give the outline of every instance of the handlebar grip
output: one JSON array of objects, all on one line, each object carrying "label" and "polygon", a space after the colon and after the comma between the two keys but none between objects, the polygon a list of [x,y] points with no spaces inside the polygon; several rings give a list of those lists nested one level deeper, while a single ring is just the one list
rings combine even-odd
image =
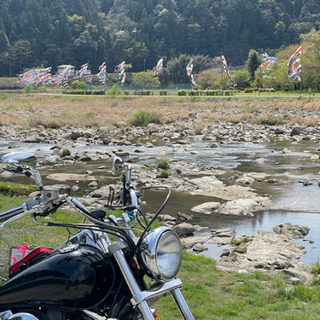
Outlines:
[{"label": "handlebar grip", "polygon": [[0,213],[0,222],[3,222],[15,216],[24,212],[25,210],[25,206],[23,205],[17,207],[9,209]]}]

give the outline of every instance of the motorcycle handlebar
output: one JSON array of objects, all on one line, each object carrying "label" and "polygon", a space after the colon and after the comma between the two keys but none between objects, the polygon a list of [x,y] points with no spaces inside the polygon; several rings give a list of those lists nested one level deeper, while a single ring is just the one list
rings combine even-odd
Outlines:
[{"label": "motorcycle handlebar", "polygon": [[24,212],[26,208],[25,204],[18,206],[14,208],[9,209],[0,213],[0,222],[3,222],[8,220],[15,216]]}]

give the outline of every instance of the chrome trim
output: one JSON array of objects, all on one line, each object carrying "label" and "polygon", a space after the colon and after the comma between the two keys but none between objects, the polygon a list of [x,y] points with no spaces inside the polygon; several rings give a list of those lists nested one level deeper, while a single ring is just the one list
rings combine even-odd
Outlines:
[{"label": "chrome trim", "polygon": [[143,301],[145,301],[155,297],[159,297],[176,289],[182,287],[182,281],[179,279],[174,279],[172,280],[161,284],[158,288],[159,289],[152,289],[144,291],[141,291],[131,299],[131,302],[133,306],[135,306],[139,304]]}]

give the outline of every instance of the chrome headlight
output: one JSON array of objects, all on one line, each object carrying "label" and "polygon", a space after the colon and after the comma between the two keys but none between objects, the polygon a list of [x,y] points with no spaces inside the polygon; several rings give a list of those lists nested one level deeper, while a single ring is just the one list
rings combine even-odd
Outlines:
[{"label": "chrome headlight", "polygon": [[159,227],[149,233],[143,241],[138,257],[140,262],[147,270],[149,276],[156,280],[168,281],[175,277],[180,268],[182,259],[182,247],[179,238],[171,228],[167,227]]}]

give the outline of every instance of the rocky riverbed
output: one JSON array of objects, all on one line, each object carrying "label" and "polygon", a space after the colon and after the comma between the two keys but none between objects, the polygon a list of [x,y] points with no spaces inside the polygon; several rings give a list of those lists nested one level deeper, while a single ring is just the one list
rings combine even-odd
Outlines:
[{"label": "rocky riverbed", "polygon": [[[177,192],[205,196],[210,200],[194,206],[191,211],[195,214],[208,215],[225,215],[253,217],[257,213],[272,207],[273,203],[268,194],[261,195],[254,186],[259,183],[271,185],[278,181],[278,176],[261,170],[267,161],[264,157],[256,158],[254,152],[246,151],[246,157],[255,157],[255,161],[260,167],[259,171],[243,173],[204,164],[193,160],[200,152],[195,149],[190,150],[189,146],[196,142],[205,144],[207,149],[218,150],[222,145],[230,143],[264,144],[273,140],[287,141],[291,144],[306,141],[313,141],[315,146],[320,139],[320,126],[286,125],[280,126],[258,125],[247,123],[219,122],[205,127],[197,132],[194,128],[195,115],[191,115],[178,122],[162,125],[149,124],[146,128],[108,126],[99,128],[60,128],[47,130],[40,126],[28,130],[12,125],[2,125],[0,132],[1,155],[13,151],[18,151],[25,148],[39,155],[39,164],[44,171],[53,166],[86,166],[91,163],[104,161],[108,166],[98,166],[97,172],[110,172],[111,159],[117,154],[132,163],[133,171],[132,179],[135,186],[167,185]],[[206,227],[190,223],[190,216],[182,212],[171,212],[161,216],[163,222],[174,227],[180,236],[184,247],[197,253],[207,249],[204,244],[213,243],[219,245],[228,244],[230,248],[222,251],[218,263],[221,269],[243,272],[257,270],[267,272],[284,272],[289,275],[292,283],[299,281],[309,281],[311,277],[310,266],[301,263],[300,259],[305,253],[304,247],[295,239],[303,239],[310,231],[302,225],[291,225],[290,222],[275,226],[273,231],[259,231],[256,235],[236,237],[235,231],[231,229],[212,230],[211,226]],[[101,183],[101,176],[87,169],[87,173],[62,172],[46,173],[46,180],[56,184],[73,192],[79,192],[81,183],[85,183],[88,191],[83,197],[93,207],[104,206],[110,188]],[[171,174],[164,178],[156,164],[160,159],[169,159],[167,171]],[[308,152],[309,161],[319,162],[319,155],[316,147],[313,152]],[[289,148],[283,148],[280,152],[284,157],[291,152]],[[305,178],[301,182],[306,185],[313,182]],[[1,174],[2,181],[6,178],[6,174]],[[178,159],[173,158],[180,153]]]}]

